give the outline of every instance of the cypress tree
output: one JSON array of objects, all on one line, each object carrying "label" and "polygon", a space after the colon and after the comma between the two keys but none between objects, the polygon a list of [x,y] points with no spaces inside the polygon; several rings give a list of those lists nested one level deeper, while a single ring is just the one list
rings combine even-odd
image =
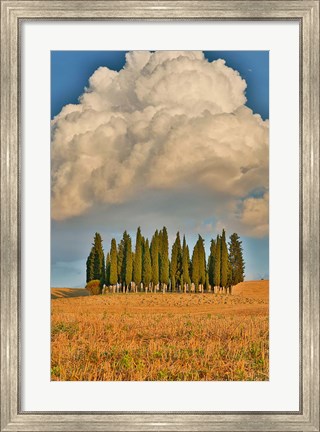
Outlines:
[{"label": "cypress tree", "polygon": [[137,230],[136,239],[135,251],[134,260],[134,264],[133,279],[136,284],[139,285],[142,280],[142,239],[140,226]]},{"label": "cypress tree", "polygon": [[221,270],[220,283],[221,287],[225,288],[227,284],[228,274],[228,252],[227,248],[225,231],[223,228],[222,232],[221,241]]},{"label": "cypress tree", "polygon": [[175,291],[177,283],[181,283],[182,271],[182,250],[181,245],[180,236],[179,232],[177,232],[175,241],[172,247],[171,259],[170,274],[171,283],[172,287],[172,291]]},{"label": "cypress tree", "polygon": [[206,281],[206,261],[204,245],[204,240],[199,234],[198,242],[198,246],[199,266],[199,283],[203,285],[205,285]]},{"label": "cypress tree", "polygon": [[118,251],[117,255],[118,261],[117,259],[118,265],[117,264],[118,277],[118,282],[124,284],[126,281],[126,252],[129,235],[128,235],[127,231],[124,231],[123,236],[118,247]]},{"label": "cypress tree", "polygon": [[172,247],[171,257],[170,270],[171,289],[173,291],[175,291],[176,285],[176,281],[177,263],[177,257],[178,253],[177,250],[177,246],[175,242]]},{"label": "cypress tree", "polygon": [[198,240],[194,247],[192,257],[192,282],[195,284],[196,288],[199,284],[200,276],[200,271],[199,252],[199,245]]},{"label": "cypress tree", "polygon": [[105,276],[105,261],[104,254],[102,246],[102,239],[100,234],[99,233],[95,233],[94,242],[94,247],[93,268],[93,279],[96,279],[101,281],[101,286],[104,282]]},{"label": "cypress tree", "polygon": [[245,265],[243,255],[242,243],[237,233],[233,233],[230,237],[229,246],[229,258],[231,271],[230,282],[230,286],[236,285],[244,280],[244,273]]},{"label": "cypress tree", "polygon": [[187,245],[186,242],[185,235],[183,238],[182,257],[182,266],[183,282],[189,285],[190,288],[190,283],[189,264],[190,259],[189,256],[189,250]]},{"label": "cypress tree", "polygon": [[221,264],[221,239],[219,235],[217,235],[216,244],[215,264],[214,269],[214,286],[219,287],[220,285]]},{"label": "cypress tree", "polygon": [[214,278],[215,272],[214,274],[215,268],[215,262],[216,248],[216,244],[215,240],[212,239],[211,241],[210,248],[210,253],[208,261],[208,272],[209,284],[213,287],[215,284],[215,276]]},{"label": "cypress tree", "polygon": [[156,230],[151,242],[151,252],[152,272],[152,281],[155,286],[159,283],[159,240],[158,236],[159,236],[158,230]]},{"label": "cypress tree", "polygon": [[124,241],[126,231],[123,235],[123,237],[118,246],[117,255],[117,280],[119,283],[123,283],[124,280],[123,275],[123,267],[125,250],[125,246]]},{"label": "cypress tree", "polygon": [[92,245],[91,251],[87,259],[86,264],[86,281],[87,283],[94,279],[93,262],[94,264],[94,248]]},{"label": "cypress tree", "polygon": [[148,286],[151,281],[152,277],[151,257],[150,255],[149,244],[148,238],[145,242],[144,252],[143,257],[143,262],[142,279],[144,286]]},{"label": "cypress tree", "polygon": [[118,268],[117,249],[116,240],[113,238],[111,242],[110,261],[110,275],[109,282],[111,285],[115,285],[117,283],[118,279]]},{"label": "cypress tree", "polygon": [[110,285],[110,266],[111,264],[110,253],[107,253],[106,264],[105,279],[105,283],[106,285]]},{"label": "cypress tree", "polygon": [[133,262],[132,259],[132,248],[131,237],[128,235],[126,239],[125,250],[125,263],[124,267],[125,281],[126,285],[129,285],[131,283],[132,279]]},{"label": "cypress tree", "polygon": [[182,278],[183,271],[182,266],[182,248],[181,244],[180,235],[178,231],[176,239],[178,256],[177,265],[177,270],[176,279],[178,284],[181,284],[182,282],[181,278]]},{"label": "cypress tree", "polygon": [[168,258],[169,251],[168,236],[166,227],[163,227],[160,238],[161,242],[160,243],[160,282],[167,285],[169,282],[169,256]]}]

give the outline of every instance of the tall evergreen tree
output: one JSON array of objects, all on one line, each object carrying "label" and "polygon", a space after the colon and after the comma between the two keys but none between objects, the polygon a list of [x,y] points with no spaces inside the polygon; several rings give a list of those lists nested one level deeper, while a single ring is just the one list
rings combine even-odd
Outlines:
[{"label": "tall evergreen tree", "polygon": [[169,281],[169,256],[168,258],[169,251],[168,236],[166,227],[163,227],[163,230],[161,231],[160,242],[160,282],[164,284],[168,285]]},{"label": "tall evergreen tree", "polygon": [[222,231],[221,242],[221,270],[220,283],[221,287],[225,287],[227,286],[228,274],[228,253],[226,241],[226,236],[224,228]]},{"label": "tall evergreen tree", "polygon": [[215,269],[216,249],[216,244],[215,240],[212,239],[211,241],[210,248],[210,253],[208,261],[208,272],[209,284],[213,287],[215,284]]},{"label": "tall evergreen tree", "polygon": [[136,239],[135,251],[134,260],[134,264],[133,279],[136,284],[139,285],[142,280],[142,239],[140,226],[137,230]]},{"label": "tall evergreen tree", "polygon": [[133,269],[132,252],[132,248],[131,237],[128,235],[126,239],[125,248],[125,261],[124,270],[125,278],[125,282],[127,286],[132,282],[132,273]]},{"label": "tall evergreen tree", "polygon": [[93,248],[94,246],[93,268],[93,279],[96,279],[101,281],[101,286],[104,282],[105,276],[105,261],[103,249],[102,244],[102,239],[100,234],[99,233],[95,233],[94,241]]},{"label": "tall evergreen tree", "polygon": [[110,285],[110,267],[111,263],[110,254],[108,251],[106,261],[105,279],[105,283],[106,285]]},{"label": "tall evergreen tree", "polygon": [[151,252],[152,272],[152,281],[154,285],[157,285],[159,282],[159,234],[157,229],[151,241]]},{"label": "tall evergreen tree", "polygon": [[219,287],[220,285],[221,265],[221,239],[219,235],[217,235],[216,244],[215,264],[214,269],[214,286]]},{"label": "tall evergreen tree", "polygon": [[109,282],[111,285],[115,285],[117,283],[118,279],[118,268],[117,249],[116,240],[113,238],[111,242],[110,261],[110,275]]},{"label": "tall evergreen tree", "polygon": [[206,281],[206,261],[204,244],[204,240],[199,234],[198,242],[198,246],[199,266],[199,283],[203,285],[205,285]]},{"label": "tall evergreen tree", "polygon": [[230,282],[231,286],[235,285],[244,280],[244,273],[245,265],[243,255],[242,243],[237,233],[233,233],[230,237],[229,246],[229,257],[231,272]]},{"label": "tall evergreen tree", "polygon": [[192,257],[192,282],[195,284],[196,288],[199,284],[200,278],[200,268],[199,249],[199,245],[198,240],[194,247]]},{"label": "tall evergreen tree", "polygon": [[190,287],[191,280],[190,282],[189,265],[189,260],[190,262],[189,254],[189,250],[187,245],[186,242],[185,235],[183,238],[182,257],[182,266],[183,282],[189,285]]},{"label": "tall evergreen tree", "polygon": [[181,245],[180,236],[179,232],[177,232],[175,241],[172,247],[171,259],[170,272],[170,277],[171,281],[172,291],[175,291],[176,287],[177,284],[181,283],[182,271],[182,250]]},{"label": "tall evergreen tree", "polygon": [[91,250],[86,262],[86,281],[87,283],[94,279],[94,246],[92,246]]},{"label": "tall evergreen tree", "polygon": [[145,242],[145,244],[143,256],[143,263],[142,280],[145,287],[148,287],[152,279],[152,274],[151,259],[148,238]]},{"label": "tall evergreen tree", "polygon": [[125,234],[124,232],[123,237],[118,245],[117,256],[117,281],[120,283],[122,283],[124,279],[123,276],[123,269],[125,254],[125,243],[124,238]]},{"label": "tall evergreen tree", "polygon": [[118,249],[117,258],[118,264],[117,268],[118,274],[118,282],[124,284],[126,283],[126,251],[129,235],[126,230],[125,232],[124,230],[123,236],[119,244]]},{"label": "tall evergreen tree", "polygon": [[181,278],[182,278],[183,271],[182,266],[182,249],[180,237],[180,233],[178,231],[176,239],[178,255],[177,266],[177,270],[176,279],[178,284],[181,284],[182,282]]}]

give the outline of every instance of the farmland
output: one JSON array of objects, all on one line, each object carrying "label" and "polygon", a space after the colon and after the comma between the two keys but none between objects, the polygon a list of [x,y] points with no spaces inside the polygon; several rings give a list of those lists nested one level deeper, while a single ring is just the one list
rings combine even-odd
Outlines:
[{"label": "farmland", "polygon": [[85,297],[85,290],[52,289],[51,315],[51,379],[66,381],[195,381],[204,380],[237,381],[248,380],[263,381],[269,379],[269,281],[252,281],[241,283],[234,287],[233,295],[206,293],[191,294],[177,293],[145,293],[111,294]]}]

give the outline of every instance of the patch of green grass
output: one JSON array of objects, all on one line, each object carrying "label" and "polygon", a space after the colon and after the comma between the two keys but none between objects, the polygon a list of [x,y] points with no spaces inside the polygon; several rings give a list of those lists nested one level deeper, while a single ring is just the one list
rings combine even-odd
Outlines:
[{"label": "patch of green grass", "polygon": [[65,333],[70,337],[74,336],[78,331],[78,324],[76,323],[72,323],[60,322],[52,326],[51,333],[52,337],[53,337],[61,333]]}]

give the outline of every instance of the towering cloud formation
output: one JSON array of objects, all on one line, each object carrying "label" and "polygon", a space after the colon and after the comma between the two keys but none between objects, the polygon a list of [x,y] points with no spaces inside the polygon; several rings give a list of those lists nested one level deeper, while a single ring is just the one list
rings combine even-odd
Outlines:
[{"label": "towering cloud formation", "polygon": [[[201,52],[174,52],[163,51],[152,53],[144,51],[127,53],[125,67],[119,73],[102,66],[90,77],[89,86],[79,100],[79,104],[65,106],[52,122],[52,215],[55,220],[60,220],[80,215],[97,203],[115,204],[131,200],[144,191],[166,190],[168,194],[190,187],[207,192],[212,199],[213,205],[216,197],[222,197],[231,203],[243,200],[242,213],[237,221],[249,227],[254,219],[264,226],[269,225],[267,212],[259,219],[254,216],[266,199],[249,198],[253,190],[268,191],[268,123],[244,105],[246,84],[237,71],[226,66],[223,60],[208,62]],[[255,235],[262,235],[260,230],[254,225]]]}]

